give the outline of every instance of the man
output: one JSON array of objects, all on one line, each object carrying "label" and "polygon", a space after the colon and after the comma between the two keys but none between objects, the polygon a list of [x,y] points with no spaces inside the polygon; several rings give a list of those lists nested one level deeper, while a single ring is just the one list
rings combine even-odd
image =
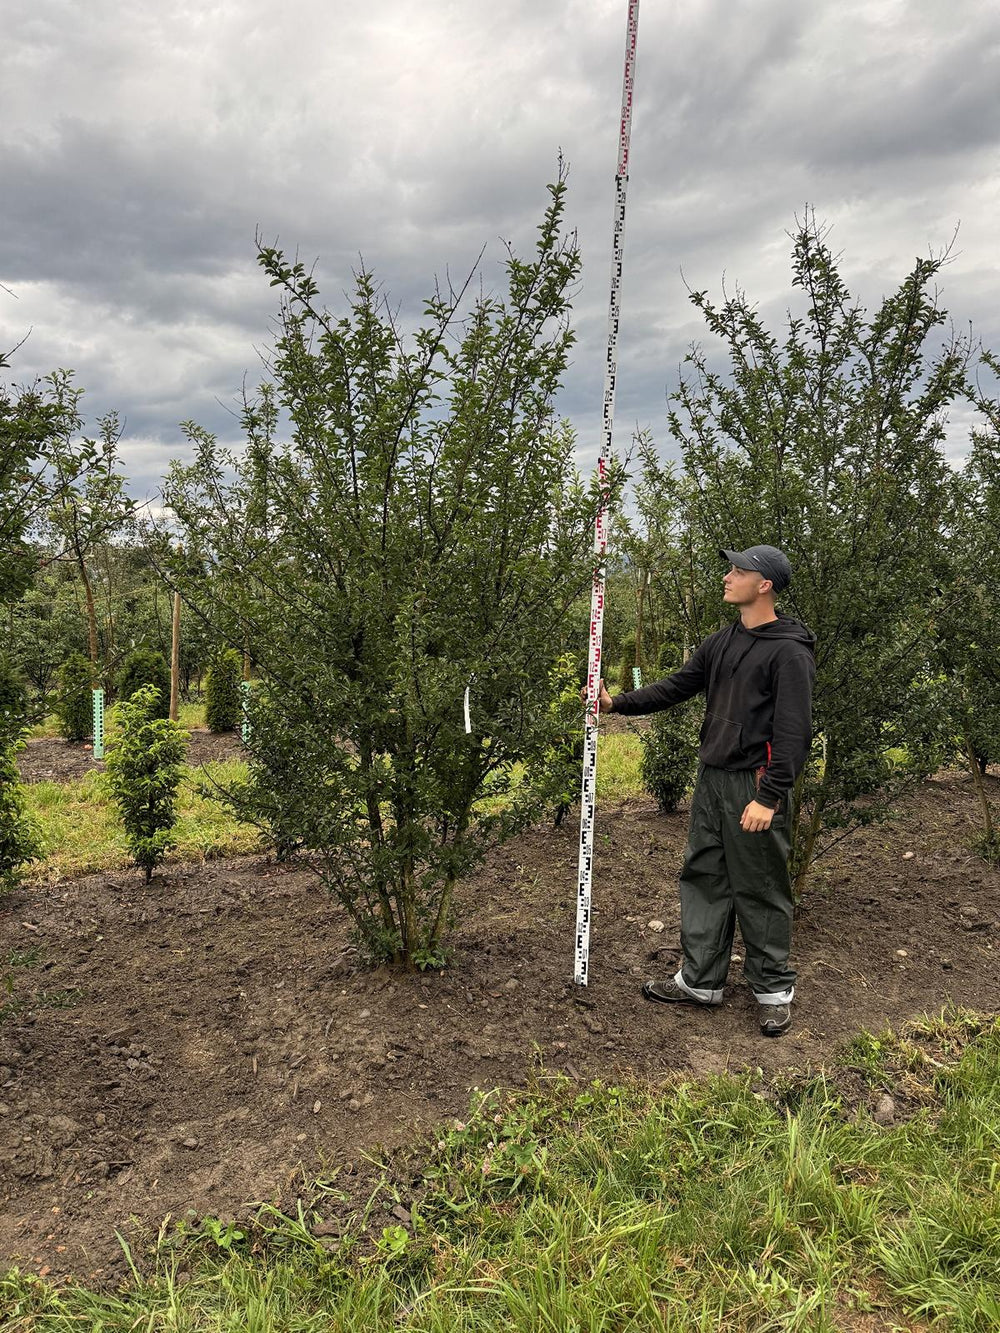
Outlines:
[{"label": "man", "polygon": [[689,839],[680,880],[682,967],[671,980],[646,982],[642,993],[651,1001],[709,1006],[721,1005],[737,920],[745,947],[744,973],[758,1002],[761,1032],[775,1038],[789,1029],[796,974],[789,964],[793,907],[788,861],[793,785],[808,756],[811,740],[811,698],[815,672],[815,636],[800,622],[777,612],[774,598],[790,584],[791,568],[786,555],[771,545],[757,545],[743,551],[719,550],[731,566],[723,581],[725,602],[740,609],[739,618],[704,641],[680,670],[659,683],[611,697],[601,681],[600,710],[634,716],[659,711],[705,691],[707,708],[701,734],[699,773],[691,807]]}]

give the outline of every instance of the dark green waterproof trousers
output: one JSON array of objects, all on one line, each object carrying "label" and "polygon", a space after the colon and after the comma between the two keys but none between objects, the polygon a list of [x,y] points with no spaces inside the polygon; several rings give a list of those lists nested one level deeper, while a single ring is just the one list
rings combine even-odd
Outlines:
[{"label": "dark green waterproof trousers", "polygon": [[680,881],[681,933],[684,962],[679,977],[687,987],[712,1004],[720,1002],[730,963],[735,926],[738,921],[745,949],[744,974],[757,997],[790,999],[796,975],[789,965],[793,912],[792,891],[787,862],[789,853],[789,812],[782,807],[766,832],[745,833],[739,825],[744,808],[757,796],[755,770],[730,771],[701,765],[692,802],[689,835]]}]

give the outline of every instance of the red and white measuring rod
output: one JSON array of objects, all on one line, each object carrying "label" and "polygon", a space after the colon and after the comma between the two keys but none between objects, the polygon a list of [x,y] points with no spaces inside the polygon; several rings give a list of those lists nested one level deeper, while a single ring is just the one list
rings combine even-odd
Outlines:
[{"label": "red and white measuring rod", "polygon": [[[586,986],[588,978],[595,811],[599,690],[601,667],[607,533],[607,506],[603,502],[596,518],[594,548],[595,565],[592,592],[587,681],[587,705],[583,766],[574,981]],[[603,409],[603,430],[598,475],[605,496],[611,454],[617,368],[617,354],[628,165],[638,25],[639,0],[629,0],[613,233],[613,251]]]}]

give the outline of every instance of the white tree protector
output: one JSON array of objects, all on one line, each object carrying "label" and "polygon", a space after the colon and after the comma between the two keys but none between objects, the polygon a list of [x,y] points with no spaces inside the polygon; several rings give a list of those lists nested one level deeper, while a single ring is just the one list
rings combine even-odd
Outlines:
[{"label": "white tree protector", "polygon": [[[595,560],[590,619],[578,878],[574,981],[584,987],[588,981],[596,791],[597,749],[607,537],[607,506],[602,503],[595,522],[594,556]],[[612,444],[617,365],[617,355],[628,166],[638,25],[639,0],[629,0],[613,228],[613,251],[603,406],[603,433],[597,474],[605,497]]]}]

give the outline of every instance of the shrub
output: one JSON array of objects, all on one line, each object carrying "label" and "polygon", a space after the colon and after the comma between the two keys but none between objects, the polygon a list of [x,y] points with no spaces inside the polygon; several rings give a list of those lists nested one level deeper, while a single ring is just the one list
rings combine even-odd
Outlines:
[{"label": "shrub", "polygon": [[61,734],[70,741],[82,741],[92,734],[94,673],[91,661],[81,653],[75,651],[65,662],[60,673],[58,698],[56,708]]},{"label": "shrub", "polygon": [[4,654],[0,653],[0,749],[16,741],[25,727],[28,702],[27,686],[23,677],[12,661]]},{"label": "shrub", "polygon": [[[642,734],[641,776],[645,790],[656,799],[662,812],[667,813],[675,811],[681,799],[693,785],[697,768],[698,720],[704,700],[697,696],[691,700],[654,715],[649,730]],[[675,668],[675,653],[669,644],[660,653],[659,665],[661,678]]]},{"label": "shrub", "polygon": [[116,681],[116,692],[119,700],[131,700],[137,691],[146,686],[153,686],[158,693],[153,703],[152,718],[168,719],[171,692],[170,669],[163,654],[147,647],[137,647],[131,651],[125,659]]},{"label": "shrub", "polygon": [[39,859],[41,852],[41,833],[26,812],[23,793],[15,756],[21,745],[15,743],[0,747],[0,895],[18,887],[24,865]]},{"label": "shrub", "polygon": [[173,832],[176,820],[176,792],[181,779],[187,735],[173,720],[156,716],[157,692],[155,686],[145,685],[128,700],[120,701],[115,708],[120,737],[109,749],[107,765],[112,794],[121,814],[134,864],[144,870],[146,884],[150,882],[153,868],[162,861],[175,842]]},{"label": "shrub", "polygon": [[644,787],[657,801],[663,813],[674,811],[685,794],[692,788],[697,767],[697,732],[694,722],[697,708],[688,702],[653,716],[650,728],[642,734],[641,776]]},{"label": "shrub", "polygon": [[552,676],[554,700],[552,707],[559,729],[550,751],[546,758],[546,763],[553,788],[553,806],[555,827],[559,827],[572,805],[580,796],[584,742],[584,709],[580,702],[580,680],[571,655],[565,654],[559,660]]},{"label": "shrub", "polygon": [[[248,649],[280,715],[268,732],[254,723],[248,749],[261,783],[275,772],[270,751],[279,745],[282,788],[269,794],[292,833],[315,853],[318,873],[352,918],[363,950],[374,958],[422,968],[440,962],[454,911],[455,885],[493,848],[552,806],[546,759],[557,734],[549,675],[564,643],[566,614],[593,580],[592,533],[600,489],[583,487],[574,470],[572,430],[554,415],[554,398],[572,346],[568,301],[580,263],[573,238],[562,234],[564,180],[555,182],[532,262],[508,256],[506,294],[437,289],[422,327],[404,338],[384,292],[369,272],[359,273],[346,311],[326,312],[306,268],[265,247],[260,262],[285,297],[269,381],[245,406],[246,449],[231,451],[193,424],[194,463],[173,466],[164,493],[177,525],[161,535],[164,558],[191,607]],[[178,532],[185,549],[201,553],[205,571],[185,570],[175,549]],[[612,504],[619,498],[623,469],[616,463],[605,477]]]},{"label": "shrub", "polygon": [[622,646],[622,653],[618,679],[618,692],[627,692],[635,689],[633,671],[635,664],[635,654],[636,648],[635,637],[633,636],[626,640]]},{"label": "shrub", "polygon": [[206,720],[209,730],[218,733],[235,730],[242,722],[242,661],[240,653],[231,648],[225,648],[215,657],[209,670],[206,682]]}]

